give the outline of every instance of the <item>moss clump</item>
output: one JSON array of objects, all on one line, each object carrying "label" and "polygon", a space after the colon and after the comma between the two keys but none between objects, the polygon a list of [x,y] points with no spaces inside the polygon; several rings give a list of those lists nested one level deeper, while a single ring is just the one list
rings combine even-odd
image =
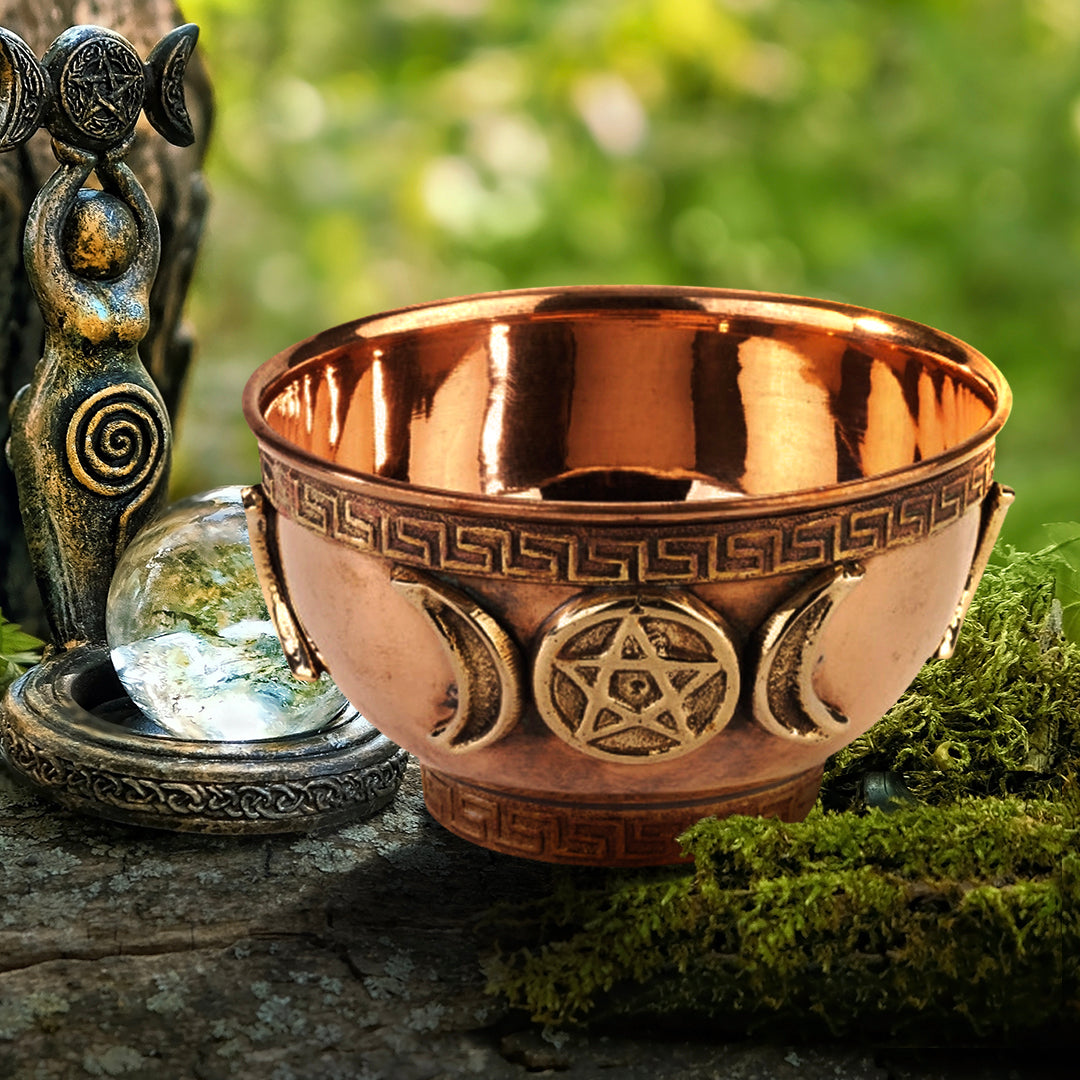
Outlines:
[{"label": "moss clump", "polygon": [[543,943],[504,954],[489,962],[490,985],[541,1022],[555,1024],[622,1013],[687,1013],[750,1030],[782,1023],[784,1031],[945,1034],[950,1030],[1003,1039],[1038,1028],[1063,1027],[1080,1004],[1075,958],[1080,952],[1080,828],[1074,806],[1007,799],[961,801],[947,808],[913,807],[892,814],[838,815],[816,809],[804,823],[790,824],[747,818],[700,823],[683,840],[696,861],[694,873],[617,874],[590,884],[586,874],[563,875],[553,895],[518,917],[531,915]]},{"label": "moss clump", "polygon": [[[887,718],[833,761],[820,805],[801,824],[742,817],[700,822],[682,838],[694,868],[640,872],[558,871],[553,894],[525,907],[493,913],[498,945],[487,965],[490,989],[548,1025],[645,1015],[709,1021],[713,1031],[783,1030],[786,1036],[841,1033],[894,1038],[1012,1041],[1032,1034],[1063,1035],[1080,1017],[1080,797],[1071,777],[1080,763],[1080,647],[1065,640],[1060,630],[1051,557],[1004,551],[988,571],[953,660],[930,663]],[[859,805],[860,778],[874,770],[897,770],[922,802],[887,814]]]}]

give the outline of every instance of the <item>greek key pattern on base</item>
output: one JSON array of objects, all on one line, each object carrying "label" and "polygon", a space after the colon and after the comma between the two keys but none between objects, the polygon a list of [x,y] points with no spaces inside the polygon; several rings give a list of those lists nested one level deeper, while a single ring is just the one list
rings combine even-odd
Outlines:
[{"label": "greek key pattern on base", "polygon": [[152,777],[127,775],[50,754],[13,731],[0,729],[0,749],[13,767],[59,801],[89,809],[115,808],[124,818],[140,817],[144,823],[155,817],[180,819],[193,825],[201,821],[224,824],[262,822],[283,824],[370,805],[372,813],[393,796],[402,779],[409,757],[400,749],[387,759],[361,769],[294,780],[218,782],[166,780]]},{"label": "greek key pattern on base", "polygon": [[578,806],[492,791],[422,768],[424,800],[431,815],[451,832],[478,845],[507,854],[547,862],[584,865],[637,866],[670,864],[684,859],[676,837],[703,817],[743,813],[773,815],[788,821],[801,820],[816,799],[822,770],[812,770],[759,792],[719,795],[676,804],[635,807]]},{"label": "greek key pattern on base", "polygon": [[994,453],[992,446],[973,459],[932,480],[886,495],[836,507],[751,521],[721,519],[664,526],[634,525],[632,540],[626,528],[483,516],[469,513],[435,511],[341,490],[309,476],[263,451],[263,485],[272,504],[281,513],[314,532],[364,552],[392,559],[398,563],[454,574],[584,586],[683,584],[742,580],[823,568],[841,561],[861,560],[892,548],[915,543],[957,521],[986,495],[992,480]]}]

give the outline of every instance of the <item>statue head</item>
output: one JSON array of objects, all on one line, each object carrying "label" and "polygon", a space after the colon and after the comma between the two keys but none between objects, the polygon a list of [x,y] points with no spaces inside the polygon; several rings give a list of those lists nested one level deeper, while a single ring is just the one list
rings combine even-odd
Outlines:
[{"label": "statue head", "polygon": [[117,279],[129,268],[135,256],[139,242],[138,227],[131,211],[121,199],[100,190],[83,188],[78,193],[63,230],[63,252],[73,272],[79,277],[101,281]]}]

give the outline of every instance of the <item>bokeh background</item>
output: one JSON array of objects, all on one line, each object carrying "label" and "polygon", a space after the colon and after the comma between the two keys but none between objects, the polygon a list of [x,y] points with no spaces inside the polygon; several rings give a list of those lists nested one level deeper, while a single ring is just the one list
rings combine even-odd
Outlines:
[{"label": "bokeh background", "polygon": [[1044,546],[1043,522],[1080,518],[1080,2],[1068,0],[186,0],[217,91],[217,122],[207,170],[214,200],[189,311],[201,345],[179,425],[175,494],[258,478],[255,448],[240,415],[240,388],[255,366],[274,352],[329,325],[391,307],[489,289],[577,283],[689,284],[793,292],[867,305],[934,325],[973,343],[1003,369],[1015,390],[1015,411],[999,443],[998,476],[1020,492],[1004,536],[1022,548]]}]

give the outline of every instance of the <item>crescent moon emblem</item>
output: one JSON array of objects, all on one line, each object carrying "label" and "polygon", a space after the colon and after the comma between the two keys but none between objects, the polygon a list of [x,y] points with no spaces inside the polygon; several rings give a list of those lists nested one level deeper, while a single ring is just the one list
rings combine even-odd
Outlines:
[{"label": "crescent moon emblem", "polygon": [[968,610],[987,566],[993,549],[1011,504],[1015,501],[1015,491],[994,481],[984,498],[982,506],[980,528],[972,563],[964,589],[957,607],[935,655],[939,659],[948,659],[954,655]]},{"label": "crescent moon emblem", "polygon": [[759,652],[752,696],[752,709],[755,720],[769,732],[785,739],[805,742],[819,741],[844,732],[849,721],[839,709],[821,699],[814,686],[814,674],[820,659],[818,644],[825,626],[838,602],[862,580],[865,571],[859,564],[842,564],[826,571],[793,596],[765,622],[759,637]]},{"label": "crescent moon emblem", "polygon": [[441,723],[429,734],[442,749],[457,753],[463,753],[490,745],[505,736],[519,720],[524,706],[522,663],[518,648],[498,622],[466,595],[432,578],[401,566],[394,566],[391,575],[391,584],[426,617],[442,643],[453,671],[454,683],[448,696],[457,703],[449,721]]},{"label": "crescent moon emblem", "polygon": [[195,140],[195,135],[184,97],[184,79],[187,65],[197,42],[199,30],[196,24],[186,24],[171,31],[152,49],[145,66],[148,85],[145,107],[146,114],[154,128],[170,142],[179,146],[190,146]]},{"label": "crescent moon emblem", "polygon": [[44,69],[24,40],[12,32],[0,27],[0,152],[11,150],[26,140],[37,130],[50,99],[49,88]]}]

